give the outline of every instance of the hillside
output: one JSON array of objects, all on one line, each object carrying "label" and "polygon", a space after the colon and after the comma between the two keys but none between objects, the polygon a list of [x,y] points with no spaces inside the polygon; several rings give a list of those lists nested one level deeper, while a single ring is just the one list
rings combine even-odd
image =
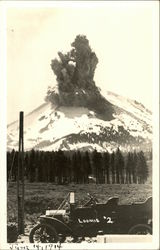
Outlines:
[{"label": "hillside", "polygon": [[[24,146],[25,150],[29,150],[33,148],[39,150],[43,150],[47,151],[56,150],[94,150],[95,148],[99,151],[104,151],[106,150],[111,151],[119,147],[124,151],[137,149],[141,149],[145,150],[151,148],[152,140],[152,115],[150,111],[146,109],[143,105],[133,100],[131,100],[111,92],[102,93],[104,98],[112,107],[113,111],[113,118],[109,120],[104,119],[107,117],[101,116],[94,111],[86,107],[79,106],[57,106],[46,103],[43,104],[24,117]],[[7,150],[18,149],[18,121],[8,124],[7,135]]]}]

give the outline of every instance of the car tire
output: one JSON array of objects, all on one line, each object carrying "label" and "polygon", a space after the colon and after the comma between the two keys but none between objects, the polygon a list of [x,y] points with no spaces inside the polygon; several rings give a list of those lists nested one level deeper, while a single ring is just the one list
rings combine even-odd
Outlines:
[{"label": "car tire", "polygon": [[[30,243],[54,243],[58,242],[59,238],[57,233],[55,229],[55,228],[50,225],[46,223],[41,223],[37,225],[30,231],[29,239]],[[37,235],[37,241],[36,238],[36,233]]]},{"label": "car tire", "polygon": [[150,234],[150,235],[152,234],[152,230],[151,226],[150,226],[146,224],[138,224],[133,226],[129,229],[128,234],[132,234],[139,235],[137,234],[141,235],[145,235]]}]

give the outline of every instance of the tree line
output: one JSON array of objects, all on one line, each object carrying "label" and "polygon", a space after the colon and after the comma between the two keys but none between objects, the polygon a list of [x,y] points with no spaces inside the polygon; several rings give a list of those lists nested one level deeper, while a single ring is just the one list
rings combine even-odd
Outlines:
[{"label": "tree line", "polygon": [[[149,174],[148,167],[145,156],[143,151],[138,152],[134,151],[135,152],[122,153],[119,148],[114,152],[110,153],[106,152],[101,153],[95,150],[93,152],[69,151],[71,152],[65,151],[38,151],[32,150],[24,153],[24,157],[25,175],[26,180],[30,182],[51,182],[59,184],[76,183],[78,184],[94,182],[98,184],[126,184],[139,183],[137,184],[145,183]],[[7,180],[16,181],[16,177],[18,162],[18,152],[13,150],[11,152],[7,152]]]}]

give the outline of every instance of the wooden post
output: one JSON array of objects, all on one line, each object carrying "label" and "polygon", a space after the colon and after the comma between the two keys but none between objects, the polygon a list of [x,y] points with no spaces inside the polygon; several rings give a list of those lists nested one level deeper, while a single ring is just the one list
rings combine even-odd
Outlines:
[{"label": "wooden post", "polygon": [[[23,234],[24,232],[24,157],[23,132],[23,112],[20,112],[19,123],[19,147],[18,162],[17,179],[17,193],[18,211],[18,230],[19,234]],[[20,178],[21,180],[21,186],[20,183]]]}]

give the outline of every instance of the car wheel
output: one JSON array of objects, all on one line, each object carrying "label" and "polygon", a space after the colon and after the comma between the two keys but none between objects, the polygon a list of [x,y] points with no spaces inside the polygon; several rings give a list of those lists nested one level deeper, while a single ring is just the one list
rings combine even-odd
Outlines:
[{"label": "car wheel", "polygon": [[58,242],[59,238],[57,233],[55,229],[50,225],[43,223],[44,224],[39,224],[34,227],[31,231],[29,237],[30,244],[31,243],[53,243]]},{"label": "car wheel", "polygon": [[152,233],[152,229],[149,225],[143,224],[138,224],[136,225],[135,225],[129,229],[128,234],[132,234],[139,235],[137,234],[142,235],[147,235],[147,234],[151,235]]}]

